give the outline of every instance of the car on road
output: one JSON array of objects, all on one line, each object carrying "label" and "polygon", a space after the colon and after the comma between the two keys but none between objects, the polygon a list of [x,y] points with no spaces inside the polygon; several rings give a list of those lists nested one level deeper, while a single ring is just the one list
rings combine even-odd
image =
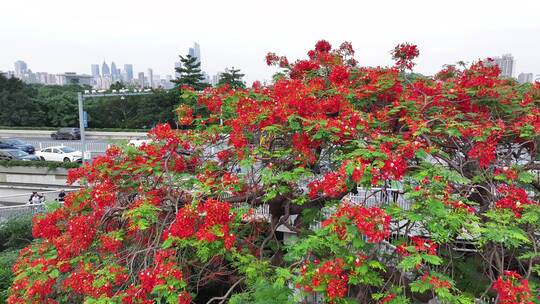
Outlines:
[{"label": "car on road", "polygon": [[51,138],[52,138],[56,140],[64,139],[71,140],[77,140],[81,138],[80,132],[80,128],[61,128],[55,132],[51,134]]},{"label": "car on road", "polygon": [[16,147],[10,144],[0,142],[0,150],[7,149],[17,149]]},{"label": "car on road", "polygon": [[34,146],[23,141],[19,139],[13,138],[9,138],[7,139],[0,139],[0,143],[8,144],[12,146],[29,154],[33,154],[35,152],[35,148]]},{"label": "car on road", "polygon": [[36,156],[38,156],[41,160],[52,161],[75,162],[82,162],[82,152],[66,146],[52,146],[54,147],[49,147],[36,151]]},{"label": "car on road", "polygon": [[0,160],[15,160],[32,161],[36,161],[41,159],[38,156],[29,154],[23,151],[16,149],[2,149],[4,150],[0,150]]},{"label": "car on road", "polygon": [[133,139],[129,140],[128,144],[132,145],[136,147],[140,147],[143,143],[145,144],[149,144],[153,141],[149,139],[141,139],[135,138],[137,139]]}]

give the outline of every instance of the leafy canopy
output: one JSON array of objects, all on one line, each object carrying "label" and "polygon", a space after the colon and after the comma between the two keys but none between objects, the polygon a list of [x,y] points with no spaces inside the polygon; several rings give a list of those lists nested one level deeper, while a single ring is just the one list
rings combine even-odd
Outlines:
[{"label": "leafy canopy", "polygon": [[[448,66],[432,78],[410,73],[420,52],[413,44],[400,44],[391,52],[396,64],[390,67],[358,67],[351,44],[346,42],[334,49],[322,39],[304,60],[293,61],[269,52],[266,63],[281,66],[282,74],[268,87],[256,82],[250,88],[233,90],[229,87],[182,89],[182,99],[204,109],[209,115],[195,118],[188,102],[178,107],[178,123],[189,128],[174,130],[168,125],[157,125],[150,133],[153,142],[137,147],[114,147],[91,163],[70,171],[70,182],[79,181],[84,188],[66,197],[65,206],[45,215],[35,217],[33,235],[37,240],[22,251],[14,268],[16,278],[10,291],[9,303],[47,302],[74,303],[205,303],[229,300],[234,303],[309,303],[318,298],[328,303],[403,303],[426,302],[435,297],[443,303],[471,303],[480,296],[496,295],[501,303],[533,303],[537,301],[539,219],[538,148],[540,137],[540,84],[519,85],[513,80],[499,78],[499,69],[489,61],[476,62],[469,67]],[[459,279],[476,277],[483,288],[456,283]]]}]

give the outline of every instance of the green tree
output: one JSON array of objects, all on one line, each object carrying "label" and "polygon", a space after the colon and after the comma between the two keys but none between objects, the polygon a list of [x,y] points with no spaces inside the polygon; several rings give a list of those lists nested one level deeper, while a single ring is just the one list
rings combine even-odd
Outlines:
[{"label": "green tree", "polygon": [[7,291],[13,280],[14,276],[12,272],[12,266],[15,262],[20,249],[30,244],[33,239],[32,232],[32,216],[22,216],[20,217],[11,219],[0,224],[0,303],[5,303],[7,299]]},{"label": "green tree", "polygon": [[225,72],[221,74],[218,84],[218,86],[221,86],[227,84],[232,88],[245,88],[245,84],[243,80],[241,79],[246,75],[239,73],[241,69],[236,69],[233,67],[230,69],[226,69],[226,71]]},{"label": "green tree", "polygon": [[122,82],[118,81],[117,81],[111,85],[110,88],[112,90],[117,90],[124,89],[125,87],[125,86]]},{"label": "green tree", "polygon": [[36,90],[31,86],[24,83],[20,80],[16,78],[10,78],[8,79],[2,75],[0,75],[0,124],[8,126],[38,126],[46,124],[45,114],[41,108],[36,96]]},{"label": "green tree", "polygon": [[189,55],[185,56],[180,55],[181,66],[174,69],[180,75],[174,80],[171,81],[176,84],[180,87],[184,85],[191,86],[195,91],[200,91],[204,89],[210,85],[204,82],[204,76],[200,68],[200,63],[197,58]]},{"label": "green tree", "polygon": [[77,93],[87,88],[78,85],[58,86],[34,85],[37,91],[37,97],[36,97],[45,113],[46,125],[50,126],[61,127],[75,126],[78,125]]}]

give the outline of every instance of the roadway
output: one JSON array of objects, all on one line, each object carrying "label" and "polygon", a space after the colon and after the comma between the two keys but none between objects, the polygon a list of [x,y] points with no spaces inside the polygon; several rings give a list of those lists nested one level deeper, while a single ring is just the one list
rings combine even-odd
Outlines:
[{"label": "roadway", "polygon": [[[80,151],[82,146],[80,140],[54,140],[51,138],[38,137],[30,135],[31,136],[25,136],[20,133],[17,137],[8,137],[11,138],[17,138],[30,144],[34,146],[36,150],[38,150],[53,146],[68,146]],[[133,137],[127,137],[124,139],[114,139],[94,138],[86,139],[86,150],[90,152],[92,156],[98,155],[104,153],[109,146],[114,144],[125,143],[129,139],[142,139],[145,137],[135,136]],[[8,138],[5,136],[0,135],[0,139],[3,138]]]}]

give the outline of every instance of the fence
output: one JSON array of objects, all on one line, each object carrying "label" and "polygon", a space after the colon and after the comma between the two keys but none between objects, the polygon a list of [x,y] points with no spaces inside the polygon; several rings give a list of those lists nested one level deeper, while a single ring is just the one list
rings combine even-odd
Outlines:
[{"label": "fence", "polygon": [[[59,142],[50,141],[28,140],[26,142],[34,146],[36,150],[40,150],[46,148],[56,146],[68,146],[77,150],[80,151],[82,150],[82,144],[78,141],[57,141]],[[97,141],[86,141],[86,151],[90,152],[92,156],[102,154],[113,144]]]},{"label": "fence", "polygon": [[[39,204],[29,204],[10,206],[0,206],[0,223],[8,220],[12,218],[25,215],[32,214],[40,213],[45,211],[45,203]],[[29,198],[32,194],[32,192],[27,192],[27,193],[8,195],[0,196],[0,201],[8,199],[12,199],[16,198],[23,202],[27,203]],[[59,194],[62,190],[55,190],[49,191],[37,192],[44,197],[45,202],[50,202],[57,200]],[[65,192],[77,191],[75,189],[66,189]]]}]

